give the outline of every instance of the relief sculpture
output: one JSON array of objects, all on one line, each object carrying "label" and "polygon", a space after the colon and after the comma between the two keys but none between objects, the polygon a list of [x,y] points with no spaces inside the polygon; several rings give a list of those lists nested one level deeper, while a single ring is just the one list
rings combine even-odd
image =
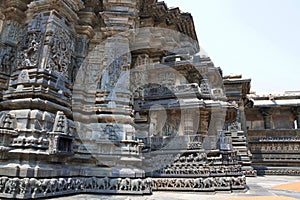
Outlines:
[{"label": "relief sculpture", "polygon": [[50,51],[47,64],[46,69],[51,70],[53,70],[66,77],[69,78],[71,74],[70,66],[71,62],[71,58],[73,51],[74,47],[74,43],[71,38],[67,33],[66,31],[62,31],[61,29],[58,29],[54,34],[50,43]]}]

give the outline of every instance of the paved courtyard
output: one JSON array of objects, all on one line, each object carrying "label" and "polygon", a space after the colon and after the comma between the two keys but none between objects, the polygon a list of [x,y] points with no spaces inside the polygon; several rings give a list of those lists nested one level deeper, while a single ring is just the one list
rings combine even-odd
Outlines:
[{"label": "paved courtyard", "polygon": [[219,193],[212,195],[207,195],[199,193],[175,192],[155,192],[150,196],[129,196],[93,195],[79,195],[67,197],[55,198],[61,200],[94,200],[98,199],[109,200],[300,200],[300,176],[260,176],[256,177],[247,178],[247,184],[249,188],[248,192],[242,193]]}]

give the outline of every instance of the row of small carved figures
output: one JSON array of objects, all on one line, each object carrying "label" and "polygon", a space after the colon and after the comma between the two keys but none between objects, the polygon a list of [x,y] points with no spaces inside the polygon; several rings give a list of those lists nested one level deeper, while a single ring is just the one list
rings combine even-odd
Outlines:
[{"label": "row of small carved figures", "polygon": [[187,188],[204,189],[208,189],[217,187],[221,188],[228,187],[245,187],[246,185],[246,178],[245,176],[241,176],[239,177],[218,177],[198,178],[193,179],[177,178],[169,178],[153,179],[152,182],[152,189],[154,190],[166,188],[184,188],[189,189]]},{"label": "row of small carved figures", "polygon": [[182,156],[181,154],[177,154],[174,159],[174,163],[183,163],[200,162],[207,161],[208,157],[207,159],[207,154],[205,153],[197,153],[196,155],[192,154],[190,154],[187,156]]},{"label": "row of small carved figures", "polygon": [[123,178],[107,178],[109,177],[101,178],[94,177],[84,178],[83,177],[77,178],[51,178],[47,179],[25,178],[16,178],[0,177],[0,193],[9,194],[17,194],[24,195],[41,194],[45,195],[50,194],[61,193],[67,191],[77,193],[84,192],[85,190],[102,191],[135,191],[133,192],[142,191],[147,191],[151,192],[151,178],[142,179],[138,178],[137,179]]},{"label": "row of small carved figures", "polygon": [[19,138],[14,138],[12,142],[11,146],[21,146],[27,147],[42,148],[47,149],[49,146],[49,142],[46,138],[40,137],[41,138],[29,137],[17,137]]},{"label": "row of small carved figures", "polygon": [[300,141],[300,137],[296,136],[297,137],[271,137],[255,138],[254,137],[253,142],[257,142],[257,141],[261,142],[264,141],[277,142],[275,141],[282,142],[296,141]]},{"label": "row of small carved figures", "polygon": [[241,172],[241,167],[240,165],[226,166],[211,166],[207,167],[199,166],[182,166],[178,167],[171,165],[164,169],[160,170],[159,171],[160,174],[222,174],[237,173]]},{"label": "row of small carved figures", "polygon": [[262,172],[260,171],[257,173],[261,174],[263,171],[263,174],[270,175],[295,175],[299,176],[300,174],[300,170],[292,170],[294,169],[287,170],[281,169],[283,170],[278,169],[280,170],[263,170]]},{"label": "row of small carved figures", "polygon": [[232,162],[236,160],[236,156],[232,154],[233,155],[228,156],[224,156],[221,154],[217,156],[209,156],[205,153],[197,153],[194,155],[195,154],[183,155],[177,154],[174,158],[174,163],[181,164],[192,165],[196,163],[209,163],[227,161],[227,162],[230,161]]},{"label": "row of small carved figures", "polygon": [[257,171],[255,170],[246,170],[242,172],[244,173],[243,174],[246,176],[257,176]]},{"label": "row of small carved figures", "polygon": [[190,142],[188,145],[188,149],[202,149],[202,142]]}]

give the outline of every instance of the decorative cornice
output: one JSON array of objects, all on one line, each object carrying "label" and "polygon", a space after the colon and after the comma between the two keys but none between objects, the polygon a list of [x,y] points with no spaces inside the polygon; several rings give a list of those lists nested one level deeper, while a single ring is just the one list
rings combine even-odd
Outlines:
[{"label": "decorative cornice", "polygon": [[291,108],[292,112],[295,116],[300,116],[300,107],[295,107]]},{"label": "decorative cornice", "polygon": [[272,109],[270,108],[261,108],[260,111],[263,116],[271,116],[272,114]]},{"label": "decorative cornice", "polygon": [[16,21],[21,24],[24,23],[24,19],[26,18],[25,12],[27,9],[27,1],[17,0],[7,0],[2,3],[2,17],[1,15],[1,10],[0,13],[0,19],[3,18],[2,19]]},{"label": "decorative cornice", "polygon": [[92,38],[95,34],[93,27],[86,25],[78,25],[75,27],[77,34],[81,34],[86,35],[90,38]]},{"label": "decorative cornice", "polygon": [[191,14],[187,13],[181,12],[179,8],[170,8],[170,10],[164,2],[157,2],[157,0],[142,0],[140,4],[140,14],[141,18],[147,19],[148,18],[153,18],[155,22],[158,26],[162,26],[165,28],[170,28],[178,31],[189,36],[190,37],[194,40],[198,41],[195,29],[193,18]]},{"label": "decorative cornice", "polygon": [[76,23],[79,19],[77,13],[80,9],[84,8],[84,3],[80,0],[59,0],[61,1],[53,0],[39,0],[41,1],[36,1],[32,2],[28,5],[29,9],[28,8],[27,14],[32,17],[35,13],[39,13],[52,10],[56,10],[60,15],[64,17],[70,22],[74,22]]}]

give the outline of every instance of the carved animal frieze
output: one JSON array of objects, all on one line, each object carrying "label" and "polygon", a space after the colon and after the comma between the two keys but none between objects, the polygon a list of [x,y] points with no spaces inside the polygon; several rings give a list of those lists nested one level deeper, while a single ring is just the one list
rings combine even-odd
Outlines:
[{"label": "carved animal frieze", "polygon": [[65,194],[90,192],[97,193],[125,193],[134,193],[139,192],[142,194],[151,194],[151,187],[152,179],[150,178],[143,179],[139,178],[134,179],[124,178],[110,178],[106,177],[102,178],[94,177],[79,178],[75,177],[65,178],[49,178],[45,179],[27,178],[16,178],[0,177],[0,197],[29,198],[51,197]]},{"label": "carved animal frieze", "polygon": [[240,176],[238,177],[218,177],[196,178],[154,178],[152,182],[153,188],[153,190],[188,190],[192,191],[203,190],[216,190],[220,189],[220,190],[224,189],[237,188],[241,189],[246,187],[246,180],[245,176]]}]

